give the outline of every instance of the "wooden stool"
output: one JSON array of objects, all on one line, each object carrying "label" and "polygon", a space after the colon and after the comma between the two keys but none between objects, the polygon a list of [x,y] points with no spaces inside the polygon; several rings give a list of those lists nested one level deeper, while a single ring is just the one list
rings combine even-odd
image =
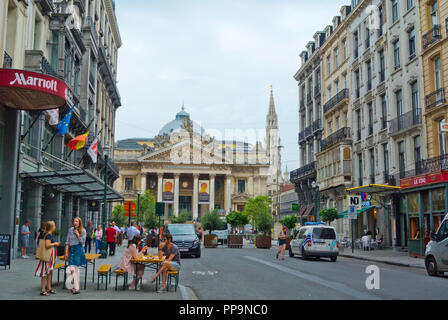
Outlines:
[{"label": "wooden stool", "polygon": [[53,271],[57,270],[58,272],[58,277],[57,284],[59,284],[60,278],[60,270],[64,270],[65,273],[66,268],[65,263],[61,263],[59,264],[58,264],[53,267]]},{"label": "wooden stool", "polygon": [[128,276],[128,273],[125,271],[119,268],[114,271],[114,272],[116,276],[116,280],[115,291],[119,290],[118,289],[118,279],[121,275],[123,278],[123,290],[127,289],[126,288]]},{"label": "wooden stool", "polygon": [[99,283],[100,277],[101,275],[101,280],[103,284],[104,277],[106,277],[105,290],[107,290],[108,281],[110,284],[111,278],[111,271],[112,265],[103,265],[97,270],[98,275],[97,290],[99,290]]},{"label": "wooden stool", "polygon": [[174,278],[175,282],[175,292],[177,292],[177,289],[179,281],[179,271],[168,271],[168,285],[171,286],[172,286],[172,281]]}]

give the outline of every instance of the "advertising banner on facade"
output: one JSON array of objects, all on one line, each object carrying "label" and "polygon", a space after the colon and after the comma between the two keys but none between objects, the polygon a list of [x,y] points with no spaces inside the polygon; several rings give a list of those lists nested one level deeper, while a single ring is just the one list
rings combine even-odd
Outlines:
[{"label": "advertising banner on facade", "polygon": [[210,201],[210,184],[209,180],[199,180],[199,203],[202,204],[208,204]]},{"label": "advertising banner on facade", "polygon": [[162,199],[164,203],[173,203],[174,201],[174,179],[164,179],[163,182],[163,190]]}]

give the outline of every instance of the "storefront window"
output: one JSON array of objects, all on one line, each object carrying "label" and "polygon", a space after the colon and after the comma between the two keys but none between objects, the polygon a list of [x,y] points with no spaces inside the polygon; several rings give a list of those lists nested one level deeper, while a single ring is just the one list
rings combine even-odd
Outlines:
[{"label": "storefront window", "polygon": [[442,221],[443,221],[444,215],[437,215],[433,216],[433,231],[436,232],[439,228]]},{"label": "storefront window", "polygon": [[445,211],[445,196],[444,198],[445,193],[445,189],[443,188],[439,189],[436,189],[432,191],[432,200],[433,212],[441,211]]},{"label": "storefront window", "polygon": [[429,191],[423,191],[421,194],[422,198],[423,212],[430,212],[429,194]]},{"label": "storefront window", "polygon": [[409,217],[410,229],[410,237],[415,240],[417,240],[421,238],[419,227],[419,217],[415,216],[411,216]]},{"label": "storefront window", "polygon": [[2,181],[3,163],[3,155],[4,137],[4,127],[2,123],[0,123],[0,200],[2,197]]},{"label": "storefront window", "polygon": [[418,193],[410,193],[408,196],[408,212],[411,213],[418,213],[419,211],[418,197]]}]

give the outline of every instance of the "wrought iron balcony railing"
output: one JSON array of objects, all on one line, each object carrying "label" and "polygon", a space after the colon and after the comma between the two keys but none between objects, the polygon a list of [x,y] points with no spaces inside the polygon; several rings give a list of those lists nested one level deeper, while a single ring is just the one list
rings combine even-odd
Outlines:
[{"label": "wrought iron balcony railing", "polygon": [[328,101],[324,106],[324,113],[326,113],[334,107],[336,106],[344,100],[349,98],[349,92],[347,88],[346,88],[342,90]]},{"label": "wrought iron balcony railing", "polygon": [[434,26],[430,31],[423,35],[422,40],[423,38],[423,48],[425,49],[431,45],[433,43],[437,41],[441,38],[441,29],[439,25],[434,25]]},{"label": "wrought iron balcony railing", "polygon": [[313,128],[313,133],[315,132],[323,129],[322,126],[322,121],[323,120],[319,119],[313,122],[312,130]]},{"label": "wrought iron balcony railing", "polygon": [[348,127],[344,127],[328,137],[327,139],[322,140],[322,151],[323,151],[340,142],[351,139],[350,128]]},{"label": "wrought iron balcony railing", "polygon": [[305,130],[305,137],[308,137],[312,135],[313,134],[312,125],[308,126]]},{"label": "wrought iron balcony railing", "polygon": [[3,68],[8,68],[8,69],[12,68],[13,59],[10,57],[6,51],[4,51]]},{"label": "wrought iron balcony railing", "polygon": [[316,162],[312,162],[302,167],[291,172],[290,176],[290,180],[293,181],[294,181],[300,178],[301,177],[307,176],[316,172]]},{"label": "wrought iron balcony railing", "polygon": [[305,131],[300,131],[302,132],[299,132],[298,138],[299,144],[300,142],[305,140]]},{"label": "wrought iron balcony railing", "polygon": [[420,108],[418,108],[399,116],[391,121],[389,133],[394,134],[401,131],[405,129],[408,129],[416,125],[421,124],[422,124],[422,113]]},{"label": "wrought iron balcony railing", "polygon": [[444,94],[444,88],[441,88],[436,91],[426,96],[426,106],[428,109],[435,106],[442,104],[446,102]]}]

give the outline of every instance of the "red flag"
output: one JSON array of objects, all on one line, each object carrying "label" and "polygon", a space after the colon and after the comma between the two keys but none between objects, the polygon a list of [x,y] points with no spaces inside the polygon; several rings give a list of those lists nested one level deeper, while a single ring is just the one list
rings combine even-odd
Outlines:
[{"label": "red flag", "polygon": [[75,150],[79,150],[83,148],[86,142],[89,132],[86,132],[88,133],[79,136],[70,141],[67,145],[70,149]]}]

